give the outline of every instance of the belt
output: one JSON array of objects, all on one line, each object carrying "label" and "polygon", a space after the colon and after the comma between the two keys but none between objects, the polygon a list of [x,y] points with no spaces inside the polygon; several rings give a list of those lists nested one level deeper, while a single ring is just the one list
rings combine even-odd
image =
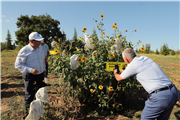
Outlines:
[{"label": "belt", "polygon": [[172,84],[167,87],[162,88],[155,90],[149,94],[149,95],[153,93],[155,93],[169,89],[171,89],[173,86],[173,84]]}]

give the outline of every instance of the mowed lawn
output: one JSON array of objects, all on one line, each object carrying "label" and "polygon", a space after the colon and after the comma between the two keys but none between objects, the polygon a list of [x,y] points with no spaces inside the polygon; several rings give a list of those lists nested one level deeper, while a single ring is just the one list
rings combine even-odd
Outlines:
[{"label": "mowed lawn", "polygon": [[[7,116],[8,113],[12,113],[15,117],[15,118],[20,119],[22,118],[22,103],[24,99],[24,88],[23,81],[21,77],[21,73],[16,69],[14,67],[15,60],[17,55],[18,51],[12,50],[8,51],[2,51],[1,54],[1,119],[6,120]],[[169,55],[167,56],[152,54],[137,54],[138,56],[143,55],[151,58],[152,59],[156,58],[156,62],[162,69],[175,85],[177,86],[178,90],[180,90],[180,56],[178,55],[173,56]],[[179,100],[173,109],[173,110],[170,117],[170,120],[180,120],[180,105]],[[139,120],[142,110],[134,112],[133,114],[133,118],[128,117],[123,115],[120,115],[113,119],[120,120],[131,120],[131,119],[135,120]],[[53,80],[54,78],[49,75],[49,81]],[[9,112],[12,111],[12,110],[17,112]],[[91,120],[93,119],[89,119],[87,120]],[[99,119],[94,119],[97,120]]]}]

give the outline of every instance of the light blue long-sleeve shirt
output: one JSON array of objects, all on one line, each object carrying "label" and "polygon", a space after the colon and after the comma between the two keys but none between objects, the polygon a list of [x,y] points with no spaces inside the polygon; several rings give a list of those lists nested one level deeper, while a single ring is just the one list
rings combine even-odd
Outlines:
[{"label": "light blue long-sleeve shirt", "polygon": [[29,73],[31,73],[32,69],[36,69],[38,72],[38,74],[41,74],[44,70],[45,72],[45,61],[44,50],[41,44],[38,48],[34,49],[29,43],[28,45],[24,46],[19,52],[16,59],[15,64],[15,68],[19,70],[22,74]]},{"label": "light blue long-sleeve shirt", "polygon": [[171,81],[159,66],[151,59],[145,56],[140,56],[142,57],[135,57],[130,64],[128,64],[126,68],[120,75],[122,78],[126,79],[130,77],[131,76],[135,76],[135,77],[141,84],[148,93],[150,93],[155,90],[161,88],[168,86],[172,83]]}]

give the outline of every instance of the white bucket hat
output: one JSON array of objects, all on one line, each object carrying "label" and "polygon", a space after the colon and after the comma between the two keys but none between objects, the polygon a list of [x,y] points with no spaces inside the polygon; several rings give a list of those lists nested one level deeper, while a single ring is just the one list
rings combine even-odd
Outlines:
[{"label": "white bucket hat", "polygon": [[45,39],[43,38],[41,34],[40,36],[40,34],[36,32],[32,32],[29,36],[29,40],[32,40],[41,41]]}]

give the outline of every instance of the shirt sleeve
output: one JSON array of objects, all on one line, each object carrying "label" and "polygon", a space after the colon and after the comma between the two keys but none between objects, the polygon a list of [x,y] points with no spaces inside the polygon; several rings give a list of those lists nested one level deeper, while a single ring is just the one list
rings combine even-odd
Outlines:
[{"label": "shirt sleeve", "polygon": [[24,72],[29,73],[31,73],[32,69],[33,68],[28,67],[25,65],[27,57],[27,54],[24,52],[26,51],[20,50],[16,58],[15,64],[15,68],[19,70],[21,73],[26,73]]},{"label": "shirt sleeve", "polygon": [[134,69],[132,65],[128,65],[126,68],[120,75],[122,78],[127,79],[131,76],[132,76],[136,74],[137,74],[135,69]]}]

